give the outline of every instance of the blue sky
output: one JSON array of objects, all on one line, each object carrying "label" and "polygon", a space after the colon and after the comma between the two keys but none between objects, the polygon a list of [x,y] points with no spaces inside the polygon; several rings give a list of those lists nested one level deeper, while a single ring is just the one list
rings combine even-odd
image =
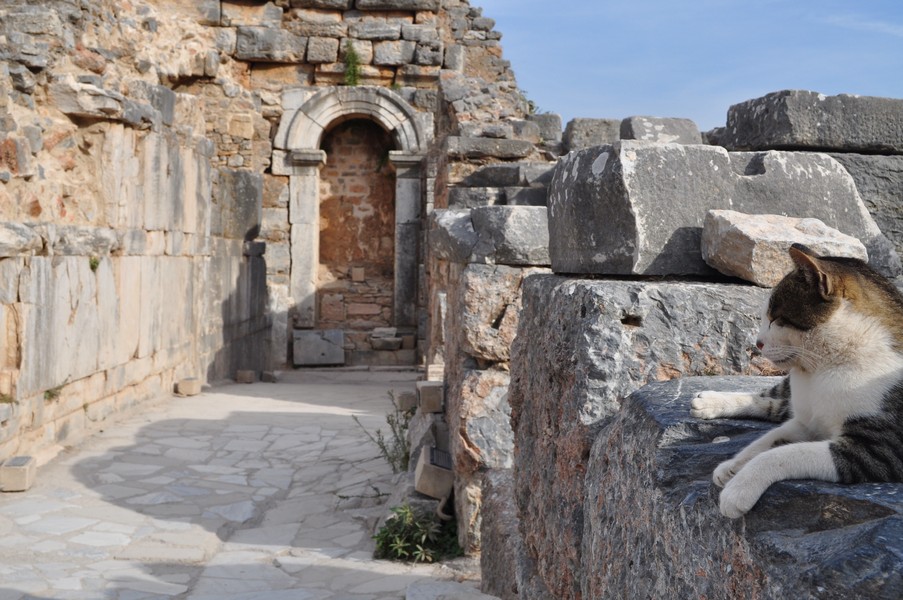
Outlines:
[{"label": "blue sky", "polygon": [[482,7],[484,16],[495,19],[506,58],[511,61],[520,87],[542,110],[561,114],[564,123],[575,117],[621,118],[633,115],[692,118],[703,131],[724,124],[729,105],[782,89],[808,89],[829,95],[845,93],[903,98],[903,0],[471,0],[471,5]]}]

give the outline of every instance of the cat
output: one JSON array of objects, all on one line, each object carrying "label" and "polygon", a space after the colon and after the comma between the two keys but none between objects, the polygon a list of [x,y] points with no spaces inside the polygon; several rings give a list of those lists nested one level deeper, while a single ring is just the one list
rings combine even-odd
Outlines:
[{"label": "cat", "polygon": [[812,479],[846,483],[871,482],[903,482],[903,295],[887,280],[858,259],[818,256],[803,245],[795,244],[788,251],[796,267],[775,286],[765,307],[756,344],[762,354],[788,375],[778,384],[755,395],[704,391],[691,400],[691,415],[698,418],[749,417],[782,422],[714,470],[713,482],[722,489],[718,504],[722,515],[736,519],[749,511],[772,483],[789,479]]}]

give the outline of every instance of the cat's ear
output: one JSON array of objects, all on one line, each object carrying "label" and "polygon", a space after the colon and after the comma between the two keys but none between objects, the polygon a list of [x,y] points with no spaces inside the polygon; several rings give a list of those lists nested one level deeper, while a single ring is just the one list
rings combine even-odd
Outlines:
[{"label": "cat's ear", "polygon": [[796,265],[811,277],[814,283],[818,284],[819,292],[823,299],[828,300],[834,294],[835,288],[831,274],[825,269],[818,256],[813,253],[809,248],[801,244],[793,244],[789,250],[790,257]]}]

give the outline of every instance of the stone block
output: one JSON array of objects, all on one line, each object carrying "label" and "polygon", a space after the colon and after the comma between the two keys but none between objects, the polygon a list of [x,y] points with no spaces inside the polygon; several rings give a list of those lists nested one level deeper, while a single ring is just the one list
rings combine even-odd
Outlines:
[{"label": "stone block", "polygon": [[239,27],[237,30],[236,49],[235,57],[239,60],[262,62],[299,63],[304,61],[308,38],[301,36],[289,31],[281,29],[264,27]]},{"label": "stone block", "polygon": [[773,425],[759,421],[724,419],[706,422],[688,417],[690,399],[701,390],[758,392],[779,380],[775,378],[696,377],[648,385],[627,398],[615,420],[596,437],[588,460],[583,542],[575,572],[584,598],[606,597],[612,590],[630,590],[634,597],[703,598],[721,600],[737,598],[739,588],[749,598],[894,598],[900,596],[903,547],[899,533],[903,507],[899,484],[842,485],[816,481],[784,481],[773,484],[739,524],[720,515],[711,475],[716,466]]},{"label": "stone block", "polygon": [[734,211],[714,210],[707,213],[702,232],[702,254],[707,263],[724,274],[742,278],[764,287],[772,287],[795,267],[787,251],[794,242],[804,244],[819,255],[851,257],[867,261],[868,256],[865,248],[858,239],[845,235],[816,219],[801,219],[776,215],[748,215]]},{"label": "stone block", "polygon": [[292,8],[304,8],[325,9],[348,10],[354,7],[354,0],[290,0],[290,4]]},{"label": "stone block", "polygon": [[183,396],[195,396],[202,392],[202,384],[201,380],[195,377],[190,377],[179,380],[176,385],[176,393]]},{"label": "stone block", "polygon": [[315,331],[307,330],[294,330],[293,335],[293,362],[295,366],[322,366],[341,365],[345,363],[344,340],[344,334],[340,329]]},{"label": "stone block", "polygon": [[220,169],[218,184],[216,190],[217,200],[221,207],[223,219],[223,235],[228,238],[250,241],[259,236],[263,213],[263,175],[244,169]]},{"label": "stone block", "polygon": [[632,116],[622,120],[620,126],[620,140],[635,140],[665,143],[694,144],[702,144],[702,138],[697,125],[691,119],[675,118],[666,118],[642,116]]},{"label": "stone block", "polygon": [[448,190],[448,204],[450,208],[473,208],[479,206],[484,206],[504,204],[504,199],[503,192],[500,188],[492,187],[453,187]]},{"label": "stone block", "polygon": [[35,175],[35,163],[32,156],[32,146],[27,137],[10,136],[0,141],[0,171],[5,171],[7,179],[9,175],[29,179]]},{"label": "stone block", "polygon": [[900,204],[903,197],[903,156],[864,155],[851,153],[835,153],[830,155],[841,164],[850,174],[864,203],[884,235],[892,241],[898,254],[903,253],[903,213],[900,209]]},{"label": "stone block", "polygon": [[450,460],[447,465],[442,465],[439,456],[447,454],[438,449],[424,446],[422,449],[416,465],[414,478],[416,491],[433,498],[440,499],[450,496],[454,483],[454,475],[450,467]]},{"label": "stone block", "polygon": [[513,474],[511,469],[494,469],[485,473],[483,477],[481,543],[480,567],[481,575],[481,591],[495,595],[503,600],[517,600],[522,597],[518,595],[518,577],[519,558],[523,551],[523,542],[520,532],[513,492]]},{"label": "stone block", "polygon": [[549,265],[547,218],[545,207],[519,206],[490,206],[471,209],[441,209],[433,212],[429,237],[431,250],[441,259],[459,263],[471,262],[522,266]]},{"label": "stone block", "polygon": [[726,127],[720,140],[725,147],[736,150],[791,149],[830,150],[849,152],[893,154],[903,154],[903,99],[897,99],[843,94],[829,97],[812,91],[785,90],[772,93],[731,106],[728,110]]},{"label": "stone block", "polygon": [[528,276],[523,287],[523,306],[511,353],[511,380],[508,399],[512,410],[511,422],[514,433],[515,492],[528,564],[532,563],[554,599],[580,599],[581,582],[578,576],[584,544],[585,504],[596,500],[585,492],[587,460],[597,433],[616,416],[624,399],[646,383],[691,375],[758,373],[769,367],[764,359],[752,354],[762,306],[768,291],[753,286],[658,282],[581,280],[547,275]]},{"label": "stone block", "polygon": [[544,143],[557,143],[562,142],[563,136],[561,115],[551,113],[541,113],[539,114],[532,114],[527,116],[527,120],[536,124],[539,128],[541,138]]},{"label": "stone block", "polygon": [[570,152],[601,145],[612,144],[620,140],[620,127],[621,121],[616,119],[600,119],[578,118],[568,122],[565,128],[562,140],[565,152]]},{"label": "stone block", "polygon": [[408,391],[403,391],[394,393],[394,399],[399,410],[407,412],[415,410],[417,407],[417,396],[414,392]]},{"label": "stone block", "polygon": [[252,370],[237,370],[235,376],[235,381],[238,383],[250,384],[258,382],[258,375],[256,371]]},{"label": "stone block", "polygon": [[30,227],[21,223],[11,222],[4,222],[0,224],[0,257],[9,257],[38,252],[43,248],[43,238]]},{"label": "stone block", "polygon": [[43,225],[36,228],[42,235],[46,245],[55,255],[92,256],[100,256],[107,255],[120,248],[120,241],[117,232],[113,229],[82,226],[63,226]]},{"label": "stone block", "polygon": [[[351,23],[349,27],[349,33],[351,37],[361,40],[380,41],[395,41],[401,39],[401,23],[378,20],[365,20]],[[411,46],[410,52],[413,57],[413,46]]]},{"label": "stone block", "polygon": [[15,456],[5,460],[0,467],[0,489],[4,492],[21,492],[26,491],[32,487],[35,479],[37,466],[34,457],[30,456]]},{"label": "stone block", "polygon": [[520,140],[481,138],[450,136],[446,139],[448,156],[462,158],[481,158],[520,159],[527,157],[534,151],[535,147],[531,142]]},{"label": "stone block", "polygon": [[700,248],[703,220],[708,209],[728,209],[751,214],[782,214],[802,218],[816,218],[846,234],[859,238],[868,250],[872,267],[892,277],[899,269],[898,257],[895,264],[880,264],[871,249],[888,244],[862,202],[851,177],[841,165],[825,154],[784,152],[730,153],[720,147],[622,141],[615,145],[590,148],[560,158],[549,191],[549,224],[551,265],[555,272],[639,275],[701,275],[713,273],[703,260]]},{"label": "stone block", "polygon": [[522,185],[521,172],[521,168],[520,163],[509,164],[505,163],[482,166],[462,179],[460,185],[467,187],[480,188],[496,188]]},{"label": "stone block", "polygon": [[522,206],[545,207],[548,200],[548,190],[544,187],[509,187],[504,189],[505,204],[509,206]]},{"label": "stone block", "polygon": [[444,411],[445,391],[445,387],[444,382],[426,381],[418,381],[416,384],[419,411],[423,413],[440,413]]},{"label": "stone block", "polygon": [[309,39],[307,50],[307,63],[332,63],[337,61],[339,49],[339,39],[323,37],[313,37]]},{"label": "stone block", "polygon": [[401,337],[375,337],[371,336],[370,341],[373,350],[380,351],[395,351],[401,349],[402,341]]},{"label": "stone block", "polygon": [[412,62],[416,48],[416,43],[404,40],[396,41],[382,41],[374,43],[374,55],[373,62],[376,65],[389,66],[397,66],[406,65]]},{"label": "stone block", "polygon": [[355,6],[358,10],[365,11],[375,10],[384,11],[409,11],[413,10],[420,11],[438,11],[441,5],[440,0],[356,0]]},{"label": "stone block", "polygon": [[473,250],[474,257],[486,257],[475,262],[493,262],[497,264],[525,266],[537,265],[542,266],[551,264],[549,256],[549,237],[548,212],[545,207],[527,206],[485,206],[474,208],[471,212],[471,217],[478,240]]},{"label": "stone block", "polygon": [[237,2],[233,0],[223,0],[221,4],[221,25],[234,27],[241,26],[263,26],[278,27],[282,20],[284,10],[272,2],[259,3]]}]

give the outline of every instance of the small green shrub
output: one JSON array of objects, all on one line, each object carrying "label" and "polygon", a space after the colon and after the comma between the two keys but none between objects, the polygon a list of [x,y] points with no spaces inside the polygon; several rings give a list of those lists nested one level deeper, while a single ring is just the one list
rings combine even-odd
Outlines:
[{"label": "small green shrub", "polygon": [[417,511],[407,504],[391,508],[392,515],[386,520],[385,524],[374,537],[376,544],[374,558],[419,563],[424,563],[461,556],[463,553],[457,542],[457,528],[454,520],[440,522],[437,517]]},{"label": "small green shrub", "polygon": [[44,397],[45,401],[50,401],[58,399],[60,397],[62,389],[63,389],[63,385],[60,385],[53,388],[49,389],[44,392]]},{"label": "small green shrub", "polygon": [[356,86],[360,84],[361,68],[361,62],[360,57],[350,40],[346,44],[344,62],[345,66],[344,75],[344,84],[350,86]]},{"label": "small green shrub", "polygon": [[10,394],[0,393],[0,404],[11,404],[15,403],[15,399]]},{"label": "small green shrub", "polygon": [[356,415],[351,416],[372,442],[377,445],[381,454],[388,462],[394,473],[407,472],[410,461],[410,449],[407,434],[410,422],[416,410],[401,410],[395,398],[394,393],[389,392],[394,410],[385,417],[390,429],[388,439],[380,429],[373,435],[365,428]]},{"label": "small green shrub", "polygon": [[96,272],[97,268],[98,268],[100,263],[100,259],[97,257],[92,256],[89,260],[89,266],[92,272]]}]

